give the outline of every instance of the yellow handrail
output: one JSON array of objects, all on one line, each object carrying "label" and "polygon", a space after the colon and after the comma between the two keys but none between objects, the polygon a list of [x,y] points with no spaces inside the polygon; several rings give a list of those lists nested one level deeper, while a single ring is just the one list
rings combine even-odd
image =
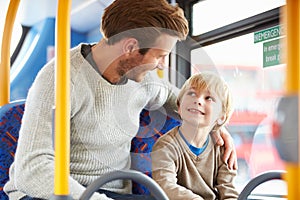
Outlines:
[{"label": "yellow handrail", "polygon": [[299,1],[297,0],[287,0],[286,2],[285,19],[287,34],[287,46],[286,50],[287,56],[286,54],[287,58],[286,83],[286,90],[288,95],[294,95],[298,93],[299,87],[298,83],[299,77],[298,73],[299,73],[298,69],[299,65],[299,26],[300,28],[299,23],[300,22],[299,17]]},{"label": "yellow handrail", "polygon": [[2,106],[10,102],[10,50],[11,38],[13,29],[13,25],[15,20],[17,11],[19,6],[20,0],[11,0],[8,9],[6,17],[3,35],[2,40],[1,54],[0,73],[0,92],[1,90],[0,99],[0,106]]},{"label": "yellow handrail", "polygon": [[[287,65],[286,76],[286,89],[287,95],[298,95],[298,105],[299,103],[299,94],[300,94],[299,90],[300,86],[299,77],[299,68],[300,60],[299,62],[300,52],[300,45],[299,41],[300,33],[300,14],[299,16],[300,7],[299,0],[287,0],[284,12],[284,21],[287,32],[286,45],[287,45],[286,50]],[[298,163],[290,163],[288,162],[286,166],[287,170],[287,174],[285,178],[287,182],[288,192],[288,200],[295,200],[299,199],[300,195],[300,186],[299,182],[300,172],[300,150],[298,146]],[[300,139],[300,130],[298,127],[298,133],[289,133],[292,134],[298,134],[298,138]],[[300,121],[294,126],[298,126]],[[298,112],[298,119],[300,119],[299,114]],[[297,108],[300,108],[299,104]]]},{"label": "yellow handrail", "polygon": [[69,192],[69,177],[70,169],[69,171],[70,155],[70,87],[70,55],[69,51],[70,45],[70,16],[71,0],[60,0],[58,1],[56,40],[56,50],[57,54],[56,59],[56,76],[55,117],[55,162],[54,195],[59,196],[68,196]]}]

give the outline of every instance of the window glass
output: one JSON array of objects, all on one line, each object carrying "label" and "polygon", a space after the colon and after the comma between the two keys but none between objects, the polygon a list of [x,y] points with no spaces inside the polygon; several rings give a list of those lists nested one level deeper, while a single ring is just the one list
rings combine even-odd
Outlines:
[{"label": "window glass", "polygon": [[280,6],[285,5],[285,0],[204,0],[197,3],[193,5],[192,20],[192,24],[193,30],[192,35],[199,35],[204,33],[221,27],[241,20],[261,13],[275,8]]},{"label": "window glass", "polygon": [[[225,80],[228,84],[233,94],[235,110],[228,126],[229,131],[234,139],[237,152],[239,169],[238,171],[237,186],[241,190],[250,179],[267,170],[285,169],[284,163],[281,159],[274,144],[272,133],[272,121],[278,100],[282,96],[285,89],[285,76],[286,64],[282,62],[280,55],[282,50],[284,35],[273,38],[264,38],[265,40],[256,41],[254,35],[272,30],[279,30],[281,26],[270,27],[270,28],[238,37],[208,46],[192,50],[191,54],[192,74],[206,70],[212,70],[218,72]],[[280,184],[278,185],[280,193],[285,192],[285,187]]]},{"label": "window glass", "polygon": [[[11,55],[12,55],[20,39],[22,32],[22,28],[20,24],[19,22],[18,24],[18,18],[17,16],[14,25],[11,39],[10,54]],[[8,0],[1,0],[0,3],[0,7],[2,11],[0,13],[0,47],[2,47],[2,40],[5,23],[7,11],[9,4],[10,1]]]}]

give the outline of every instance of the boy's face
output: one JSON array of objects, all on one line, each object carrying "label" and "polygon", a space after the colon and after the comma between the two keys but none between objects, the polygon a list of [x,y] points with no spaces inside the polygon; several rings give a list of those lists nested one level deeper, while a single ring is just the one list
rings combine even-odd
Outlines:
[{"label": "boy's face", "polygon": [[203,128],[204,127],[209,127],[212,129],[217,122],[217,121],[222,115],[222,104],[221,100],[217,95],[210,92],[206,89],[196,92],[196,90],[190,87],[183,95],[179,106],[178,111],[183,121],[183,122],[191,124],[191,125]]}]

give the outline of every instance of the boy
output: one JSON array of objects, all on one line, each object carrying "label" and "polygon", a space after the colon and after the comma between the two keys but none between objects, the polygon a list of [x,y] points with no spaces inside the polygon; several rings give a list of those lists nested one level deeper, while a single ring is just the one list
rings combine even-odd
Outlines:
[{"label": "boy", "polygon": [[215,132],[225,125],[228,122],[233,110],[232,105],[232,97],[227,85],[217,74],[209,72],[204,72],[196,74],[189,78],[183,86],[177,99],[178,112],[182,120],[182,124],[174,128],[158,139],[154,146],[151,154],[152,158],[153,178],[163,189],[171,200],[191,199],[196,200],[207,199],[237,199],[238,194],[232,182],[238,171],[229,169],[228,165],[221,159],[225,148],[214,145],[210,133]]}]

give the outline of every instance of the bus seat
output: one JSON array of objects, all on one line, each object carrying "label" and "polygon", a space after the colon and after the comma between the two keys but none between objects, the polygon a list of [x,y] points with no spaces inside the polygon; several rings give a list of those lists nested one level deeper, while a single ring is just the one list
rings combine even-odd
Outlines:
[{"label": "bus seat", "polygon": [[[49,17],[37,22],[31,27],[26,36],[23,44],[18,55],[17,56],[15,62],[12,64],[10,76],[10,97],[11,101],[22,99],[26,99],[28,91],[34,81],[37,74],[40,70],[55,54],[55,27],[56,21],[54,17]],[[87,41],[85,33],[81,33],[71,30],[71,48],[79,44],[79,43]]]},{"label": "bus seat", "polygon": [[[156,141],[159,137],[167,132],[174,127],[180,125],[180,121],[178,121],[168,116],[160,110],[150,111],[144,109],[140,114],[140,126],[137,135],[132,139],[131,146],[131,160],[132,158],[131,168],[138,171],[142,172],[152,178],[151,156],[150,155],[153,146]],[[133,181],[133,185],[132,192],[135,194],[150,194],[149,190],[144,186],[140,184]]]},{"label": "bus seat", "polygon": [[15,151],[16,151],[19,131],[21,124],[22,117],[24,112],[25,100],[17,100],[19,101],[14,101],[1,107],[0,108],[0,133],[1,138],[0,143],[1,143],[0,148],[0,197],[1,200],[8,200],[8,196],[4,193],[3,188],[5,184],[9,178],[9,169],[14,159]]},{"label": "bus seat", "polygon": [[[144,109],[140,115],[140,128],[135,138],[133,138],[131,148],[132,166],[131,168],[142,172],[152,178],[151,165],[151,159],[150,154],[152,150],[152,147],[158,138],[174,127],[180,125],[180,122],[164,114],[160,111],[149,111]],[[0,131],[1,135],[0,160],[0,172],[1,176],[0,181],[0,194],[1,200],[7,200],[8,198],[2,189],[9,178],[9,168],[14,159],[14,155],[16,150],[19,130],[21,125],[21,120],[24,112],[25,100],[21,100],[19,101],[15,101],[0,107]],[[150,191],[144,186],[133,181],[133,194],[150,194]]]}]

